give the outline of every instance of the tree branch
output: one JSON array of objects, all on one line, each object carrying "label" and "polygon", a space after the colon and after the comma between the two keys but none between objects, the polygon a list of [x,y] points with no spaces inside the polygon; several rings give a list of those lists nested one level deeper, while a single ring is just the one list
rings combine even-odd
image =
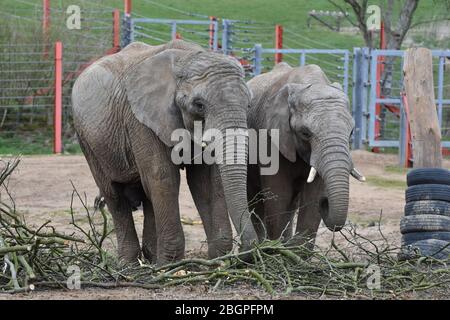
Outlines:
[{"label": "tree branch", "polygon": [[346,14],[347,12],[344,7],[341,6],[334,1],[332,0],[328,0],[328,2],[337,8],[340,12],[344,14],[344,16],[349,23],[354,26],[357,27],[358,27],[358,24],[351,19],[350,15]]}]

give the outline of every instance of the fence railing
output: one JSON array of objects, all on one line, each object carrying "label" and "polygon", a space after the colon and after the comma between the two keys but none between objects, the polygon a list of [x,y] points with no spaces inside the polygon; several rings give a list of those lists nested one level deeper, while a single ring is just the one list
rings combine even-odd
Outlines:
[{"label": "fence railing", "polygon": [[[52,16],[51,23],[47,27],[45,41],[40,41],[39,36],[26,38],[19,34],[20,38],[15,37],[15,32],[3,32],[0,47],[0,131],[3,137],[27,136],[27,133],[34,133],[30,136],[41,136],[46,140],[50,138],[53,131],[56,145],[54,151],[58,152],[62,151],[61,139],[55,139],[63,136],[70,140],[74,140],[71,106],[71,88],[77,76],[91,63],[102,56],[116,52],[120,49],[120,14],[118,10],[100,10],[84,12],[81,30],[66,30],[65,25],[65,11],[52,8]],[[58,46],[61,59],[55,64],[54,40],[60,37],[65,41]],[[31,22],[41,23],[42,11],[36,10],[35,15],[27,18]],[[8,28],[16,25],[20,19],[12,15],[11,22]],[[34,24],[30,24],[30,29],[25,34],[33,34]]]},{"label": "fence railing", "polygon": [[[212,50],[236,57],[245,68],[247,76],[251,77],[270,70],[277,62],[285,61],[294,66],[300,66],[310,63],[319,64],[331,81],[341,82],[344,90],[351,98],[355,129],[353,139],[353,149],[368,148],[374,149],[391,147],[399,148],[400,158],[405,157],[406,121],[402,97],[403,87],[403,50],[370,50],[366,48],[354,48],[352,52],[345,49],[302,47],[298,48],[283,47],[283,27],[268,24],[226,19],[219,20],[214,17],[205,17],[197,20],[138,18],[132,17],[129,11],[124,13],[121,26],[119,10],[95,12],[84,18],[84,32],[72,32],[63,45],[61,83],[61,115],[64,129],[71,126],[70,90],[77,75],[98,58],[115,52],[132,41],[139,40],[152,44],[159,44],[178,38],[197,43]],[[0,128],[2,132],[56,126],[53,122],[55,101],[55,78],[54,51],[49,49],[49,44],[18,45],[9,43],[0,45]],[[443,138],[442,147],[450,148],[450,84],[450,80],[444,73],[446,59],[450,59],[450,50],[433,50],[437,111]],[[303,36],[291,30],[285,30],[290,45],[302,45]],[[52,17],[52,24],[57,24],[58,18]],[[63,15],[63,11],[55,10],[56,14]],[[37,10],[39,17],[44,12]]]},{"label": "fence railing", "polygon": [[[298,65],[302,66],[306,64],[307,57],[314,55],[320,55],[334,58],[337,56],[341,63],[341,66],[338,66],[338,70],[332,74],[328,73],[329,77],[337,82],[341,82],[345,93],[348,94],[349,76],[349,66],[350,54],[349,50],[343,49],[286,49],[264,48],[258,43],[254,48],[254,70],[253,74],[258,75],[262,72],[263,66],[264,54],[274,55],[279,54],[287,55],[285,54],[298,55]],[[322,63],[318,62],[319,66]]]},{"label": "fence railing", "polygon": [[[394,147],[400,149],[400,158],[404,159],[404,148],[406,133],[406,120],[402,97],[403,89],[403,64],[404,50],[370,50],[366,48],[355,48],[353,55],[353,89],[352,93],[353,111],[356,127],[353,148],[362,148],[364,144],[371,148]],[[450,50],[432,50],[432,56],[437,61],[433,64],[434,82],[436,93],[436,108],[441,129],[442,141],[442,147],[450,148],[450,89],[450,79],[446,79],[444,69],[446,59],[450,57]]]},{"label": "fence railing", "polygon": [[212,17],[208,20],[189,20],[171,19],[127,18],[124,21],[123,46],[138,39],[153,44],[160,44],[172,40],[181,38],[187,41],[198,43],[215,51],[219,50],[219,23]]}]

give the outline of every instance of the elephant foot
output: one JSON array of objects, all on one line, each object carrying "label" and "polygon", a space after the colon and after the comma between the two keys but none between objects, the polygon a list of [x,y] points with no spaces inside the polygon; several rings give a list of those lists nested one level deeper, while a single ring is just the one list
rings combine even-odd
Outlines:
[{"label": "elephant foot", "polygon": [[152,263],[156,263],[156,252],[155,247],[157,246],[153,246],[149,244],[145,244],[145,242],[142,247],[142,253],[145,259],[149,261],[148,262]]},{"label": "elephant foot", "polygon": [[156,262],[156,266],[160,266],[168,264],[184,259],[185,250],[184,234],[182,233],[174,240],[169,241],[164,239],[157,239],[158,246],[158,250]]},{"label": "elephant foot", "polygon": [[122,265],[131,265],[138,264],[138,260],[140,257],[140,250],[130,250],[132,251],[122,252],[124,251],[119,251],[118,254],[119,263]]},{"label": "elephant foot", "polygon": [[184,259],[184,253],[183,255],[172,258],[165,257],[159,258],[156,261],[156,266],[159,267],[167,265],[183,259]]},{"label": "elephant foot", "polygon": [[257,240],[252,240],[254,241],[246,241],[241,244],[239,251],[239,258],[243,261],[247,263],[254,263],[255,261],[254,256],[252,250],[257,242]]},{"label": "elephant foot", "polygon": [[304,234],[296,233],[292,238],[287,241],[286,242],[286,246],[292,247],[293,246],[303,247],[302,253],[306,256],[310,254],[314,250],[315,242],[315,233],[314,235],[310,234]]},{"label": "elephant foot", "polygon": [[209,259],[213,259],[227,254],[231,252],[233,247],[233,242],[231,238],[230,238],[225,239],[223,238],[218,240],[208,241],[208,255]]}]

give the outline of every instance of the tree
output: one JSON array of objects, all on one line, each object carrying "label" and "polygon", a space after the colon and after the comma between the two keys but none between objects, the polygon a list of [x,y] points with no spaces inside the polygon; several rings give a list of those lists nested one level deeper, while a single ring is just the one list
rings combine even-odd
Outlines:
[{"label": "tree", "polygon": [[[413,17],[418,5],[419,0],[380,0],[382,19],[384,23],[386,39],[386,48],[391,49],[400,49],[402,43],[411,25]],[[348,21],[354,26],[359,28],[365,41],[366,46],[372,48],[374,47],[374,32],[368,28],[367,23],[368,16],[367,11],[369,4],[369,0],[327,0],[339,10],[345,13],[349,7],[354,12],[355,18],[351,17],[350,15],[346,15]],[[395,21],[393,15],[395,2],[401,2],[401,9]]]}]

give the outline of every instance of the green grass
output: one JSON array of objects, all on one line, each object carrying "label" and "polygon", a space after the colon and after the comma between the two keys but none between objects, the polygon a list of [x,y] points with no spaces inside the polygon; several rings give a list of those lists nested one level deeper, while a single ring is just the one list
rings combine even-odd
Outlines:
[{"label": "green grass", "polygon": [[[7,135],[0,136],[0,155],[34,155],[51,154],[53,151],[53,142],[52,138],[49,134],[37,133],[33,133],[35,134]],[[81,154],[81,150],[78,143],[63,139],[64,150],[63,154]]]},{"label": "green grass", "polygon": [[387,165],[386,167],[385,165],[384,171],[388,173],[399,174],[405,174],[407,173],[409,169],[394,165]]},{"label": "green grass", "polygon": [[367,183],[371,185],[383,188],[394,188],[405,189],[406,187],[406,181],[404,181],[393,179],[389,179],[376,176],[368,176],[367,179]]},{"label": "green grass", "polygon": [[[355,46],[363,46],[362,36],[333,32],[321,25],[317,21],[313,21],[311,28],[307,28],[308,11],[315,10],[333,11],[337,9],[327,0],[285,0],[281,1],[267,0],[228,0],[224,1],[210,0],[140,0],[133,3],[133,13],[147,17],[160,18],[191,19],[198,19],[198,17],[189,16],[183,13],[193,13],[208,16],[216,16],[220,18],[247,20],[272,24],[280,24],[306,37],[302,45],[306,46],[314,44],[309,39],[320,43],[315,47],[330,47],[351,49]],[[437,19],[448,16],[448,12],[443,1],[420,1],[412,23]],[[77,4],[83,9],[101,9],[116,8],[123,9],[123,0],[100,0],[96,1],[78,0],[59,0],[51,3],[54,8],[66,9],[68,5]],[[35,2],[31,0],[19,1],[0,0],[0,5],[5,11],[20,15],[27,10],[36,10],[30,3],[35,5],[39,8],[41,1]],[[396,1],[393,17],[397,16],[400,9],[400,1]],[[342,26],[347,27],[352,25],[347,21],[343,20]],[[350,7],[344,6],[353,18],[353,12]],[[375,0],[370,4],[381,4],[385,1]],[[294,45],[291,41],[290,47],[301,47],[302,43]],[[343,3],[343,0],[336,0],[337,3]],[[58,23],[64,23],[63,19]]]}]

